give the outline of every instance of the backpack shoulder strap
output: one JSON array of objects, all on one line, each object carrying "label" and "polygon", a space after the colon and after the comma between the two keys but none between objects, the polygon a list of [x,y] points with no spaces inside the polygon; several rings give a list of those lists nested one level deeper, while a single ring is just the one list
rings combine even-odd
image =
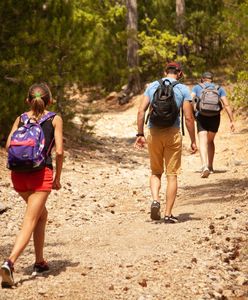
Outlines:
[{"label": "backpack shoulder strap", "polygon": [[181,82],[177,81],[175,81],[171,83],[172,87],[174,87]]},{"label": "backpack shoulder strap", "polygon": [[28,114],[26,112],[22,114],[21,113],[20,120],[20,121],[24,123],[25,124],[27,124],[29,120]]},{"label": "backpack shoulder strap", "polygon": [[158,81],[160,85],[160,86],[164,86],[164,81],[161,79],[158,80]]},{"label": "backpack shoulder strap", "polygon": [[174,81],[173,84],[169,79],[165,79],[163,82],[163,84],[166,82],[168,82],[170,86],[174,87],[173,86]]},{"label": "backpack shoulder strap", "polygon": [[163,84],[166,82],[170,83],[168,84],[171,85],[173,87],[180,83],[179,81],[175,81],[171,82],[169,79],[165,79],[163,82]]},{"label": "backpack shoulder strap", "polygon": [[57,114],[53,112],[49,112],[41,118],[38,123],[41,124],[50,118],[54,117],[54,116]]},{"label": "backpack shoulder strap", "polygon": [[199,86],[203,88],[201,89],[205,89],[206,87],[207,86],[203,83],[198,83]]}]

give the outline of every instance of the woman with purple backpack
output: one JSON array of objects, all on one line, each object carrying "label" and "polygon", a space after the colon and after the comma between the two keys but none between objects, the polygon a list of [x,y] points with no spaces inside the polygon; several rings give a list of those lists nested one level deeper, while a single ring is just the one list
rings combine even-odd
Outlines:
[{"label": "woman with purple backpack", "polygon": [[[61,187],[60,180],[63,162],[63,122],[61,117],[47,110],[47,106],[52,102],[52,96],[49,88],[45,83],[35,84],[30,87],[26,101],[30,105],[30,110],[17,118],[14,123],[10,133],[6,144],[6,148],[8,152],[8,166],[11,171],[11,177],[14,188],[25,201],[27,205],[21,230],[16,239],[14,246],[10,255],[3,264],[0,269],[0,273],[2,277],[2,288],[8,288],[14,285],[13,273],[14,269],[14,264],[29,242],[32,234],[33,236],[35,255],[35,261],[33,269],[33,275],[42,274],[49,271],[49,267],[43,255],[46,222],[48,213],[45,205],[48,197],[52,189],[59,190]],[[56,168],[53,176],[53,170],[51,152],[52,147],[55,146],[56,156]]]}]

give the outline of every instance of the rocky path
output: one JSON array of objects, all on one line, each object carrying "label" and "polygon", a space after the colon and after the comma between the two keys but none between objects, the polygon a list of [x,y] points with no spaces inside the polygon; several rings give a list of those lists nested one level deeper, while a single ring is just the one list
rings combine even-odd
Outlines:
[{"label": "rocky path", "polygon": [[[171,225],[150,221],[149,216],[150,200],[148,159],[146,151],[137,152],[133,147],[135,133],[136,105],[123,112],[114,111],[102,114],[97,120],[95,130],[98,143],[95,148],[67,149],[63,177],[63,188],[58,192],[53,192],[48,200],[49,219],[47,229],[45,252],[51,267],[51,273],[45,277],[35,278],[30,277],[34,256],[31,242],[16,264],[15,271],[16,288],[9,290],[0,290],[0,300],[15,299],[21,300],[34,299],[60,299],[105,300],[118,299],[157,300],[248,299],[248,222],[247,218],[248,206],[248,184],[247,180],[248,164],[248,127],[243,127],[244,122],[238,121],[236,134],[228,133],[228,123],[224,114],[222,119],[221,130],[216,139],[216,172],[207,179],[201,179],[199,172],[200,161],[199,154],[192,156],[187,151],[189,141],[187,135],[184,139],[183,171],[179,179],[179,190],[174,212],[180,218],[180,223]],[[1,151],[0,191],[1,201],[9,209],[0,215],[0,260],[4,259],[10,251],[22,220],[25,205],[11,188],[8,172],[5,168],[5,153]]]}]

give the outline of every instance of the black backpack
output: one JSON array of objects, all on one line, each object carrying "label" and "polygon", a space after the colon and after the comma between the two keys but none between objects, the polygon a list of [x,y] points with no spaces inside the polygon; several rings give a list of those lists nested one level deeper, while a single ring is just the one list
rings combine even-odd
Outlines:
[{"label": "black backpack", "polygon": [[196,110],[199,111],[200,114],[204,116],[214,116],[219,115],[221,110],[222,110],[222,106],[221,99],[219,95],[219,90],[220,86],[208,87],[203,84],[199,84],[202,88],[201,94],[199,98],[197,98],[196,106]]},{"label": "black backpack", "polygon": [[[159,85],[154,94],[153,99],[150,106],[150,111],[148,116],[152,124],[157,127],[164,128],[173,126],[177,118],[180,111],[177,105],[173,88],[180,82],[176,81],[171,83],[168,79],[162,80],[158,80]],[[165,84],[166,81],[169,84]]]}]

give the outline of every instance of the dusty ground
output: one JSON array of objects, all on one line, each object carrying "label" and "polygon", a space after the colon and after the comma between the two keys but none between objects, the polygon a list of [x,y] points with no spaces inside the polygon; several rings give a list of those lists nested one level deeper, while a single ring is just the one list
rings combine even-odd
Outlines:
[{"label": "dusty ground", "polygon": [[[121,111],[114,110],[97,115],[95,131],[98,143],[95,148],[68,149],[68,142],[62,182],[64,186],[59,192],[52,192],[48,202],[49,218],[46,238],[45,255],[51,266],[51,273],[45,277],[33,279],[30,275],[34,260],[32,242],[17,261],[14,274],[17,285],[14,289],[6,290],[0,289],[0,299],[76,299],[88,300],[135,299],[139,300],[228,299],[248,299],[248,224],[247,215],[248,183],[247,179],[248,165],[248,123],[238,120],[236,134],[229,134],[227,118],[223,114],[220,132],[216,139],[216,172],[207,179],[201,179],[199,175],[200,161],[199,154],[192,156],[187,151],[189,140],[187,135],[184,139],[183,169],[179,181],[179,189],[174,211],[181,223],[171,225],[150,221],[149,216],[150,200],[148,159],[146,151],[137,152],[133,147],[135,133],[136,105]],[[9,209],[0,215],[0,261],[8,256],[20,226],[25,208],[24,204],[12,189],[8,172],[5,167],[5,154],[1,150],[0,167],[0,199]]]}]

